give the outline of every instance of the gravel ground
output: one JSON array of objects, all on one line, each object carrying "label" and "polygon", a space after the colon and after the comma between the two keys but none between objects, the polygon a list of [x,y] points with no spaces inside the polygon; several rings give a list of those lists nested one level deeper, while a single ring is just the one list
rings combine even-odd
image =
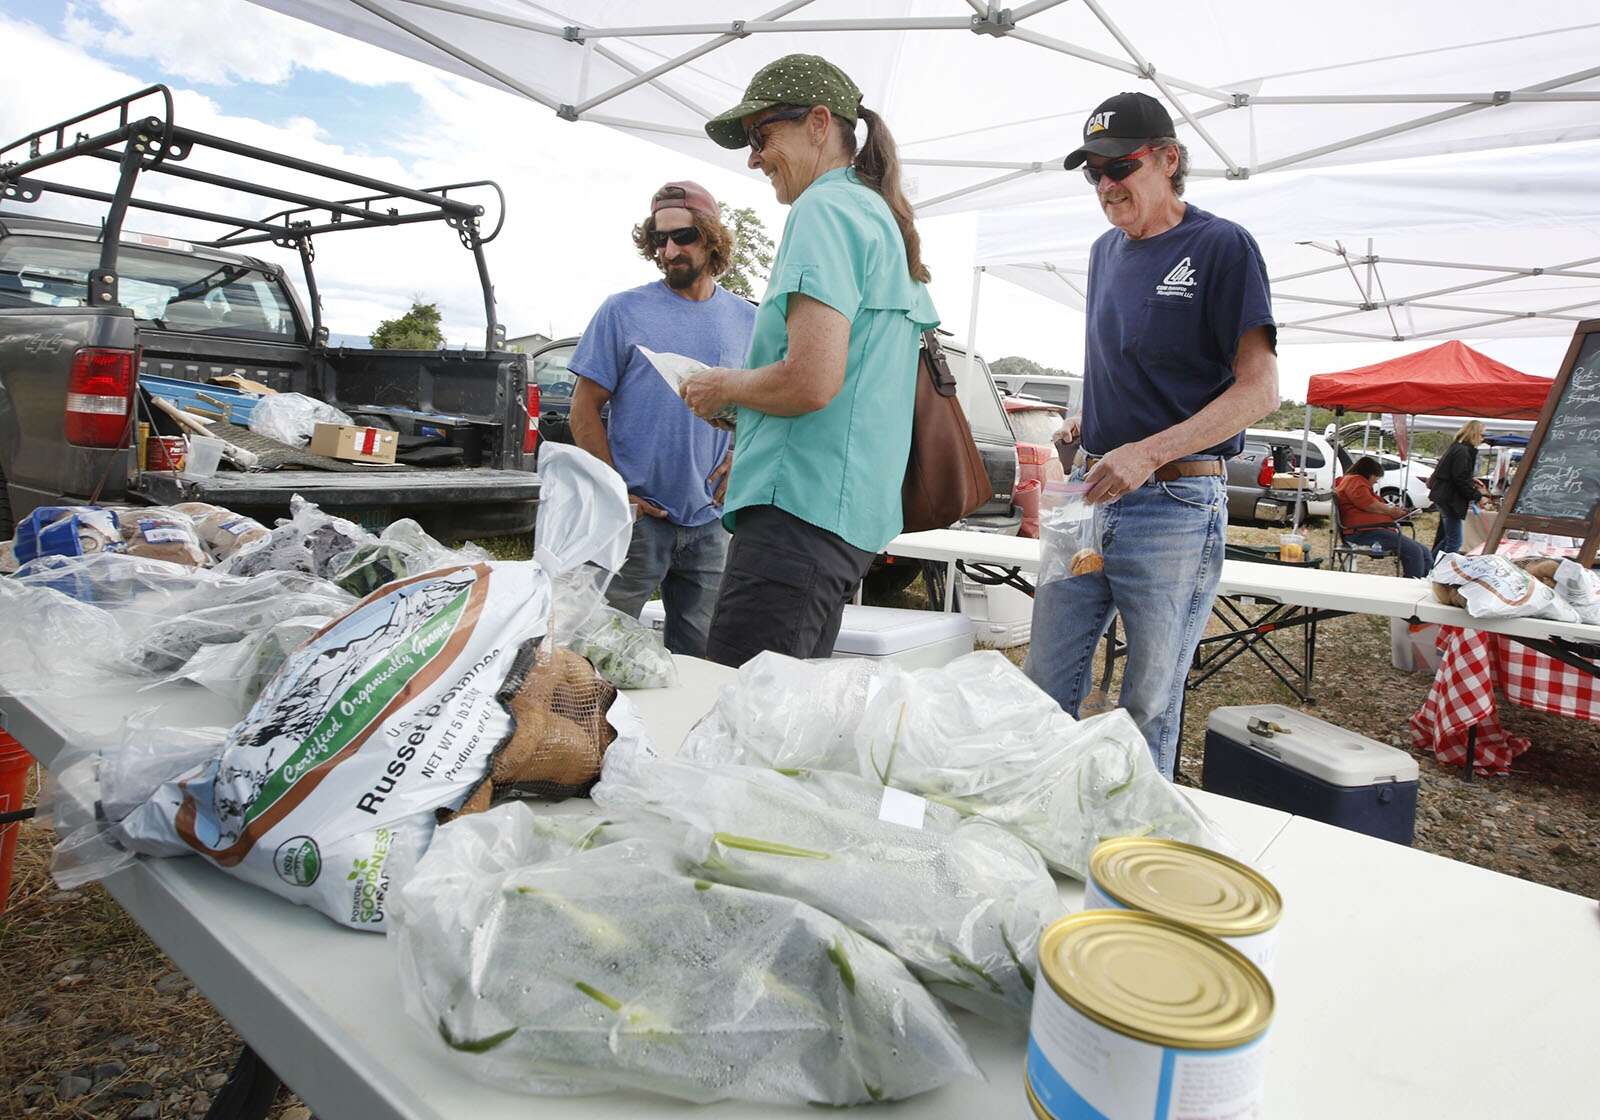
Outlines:
[{"label": "gravel ground", "polygon": [[[20,831],[10,909],[0,920],[0,1117],[130,1118],[202,1116],[230,1070],[240,1042],[232,1030],[99,886],[59,892],[48,879],[49,834],[25,824]],[[1418,754],[1421,778],[1416,846],[1426,851],[1591,897],[1600,896],[1600,727],[1502,704],[1503,725],[1533,742],[1509,776],[1464,782],[1459,773]],[[1409,751],[1408,717],[1423,703],[1431,678],[1392,669],[1387,621],[1354,615],[1322,624],[1318,640],[1316,715]],[[1219,705],[1296,701],[1249,656],[1239,659],[1191,695],[1186,712],[1180,782],[1199,785],[1205,718]],[[273,1110],[274,1120],[309,1120],[310,1112],[285,1090]],[[1235,526],[1229,538],[1237,543],[1276,543],[1277,531]],[[1325,548],[1325,528],[1312,527],[1313,554]],[[1363,565],[1390,574],[1393,564]],[[1430,540],[1433,526],[1424,523],[1419,535]],[[1007,652],[1019,662],[1026,647]]]}]

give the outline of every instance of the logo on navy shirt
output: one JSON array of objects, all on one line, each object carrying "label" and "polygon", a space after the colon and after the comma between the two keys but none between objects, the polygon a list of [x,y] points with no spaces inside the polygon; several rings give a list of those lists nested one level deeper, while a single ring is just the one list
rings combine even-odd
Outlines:
[{"label": "logo on navy shirt", "polygon": [[1191,290],[1197,283],[1195,270],[1192,266],[1190,257],[1186,256],[1177,264],[1155,288],[1156,295],[1176,296],[1188,299],[1194,298]]}]

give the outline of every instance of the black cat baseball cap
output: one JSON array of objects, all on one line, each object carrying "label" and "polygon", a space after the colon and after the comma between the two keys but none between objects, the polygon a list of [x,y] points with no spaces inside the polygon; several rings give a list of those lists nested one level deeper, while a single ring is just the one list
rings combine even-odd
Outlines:
[{"label": "black cat baseball cap", "polygon": [[1131,154],[1153,138],[1175,136],[1174,124],[1166,108],[1156,99],[1146,94],[1135,92],[1124,92],[1109,98],[1096,107],[1083,126],[1083,144],[1064,159],[1064,167],[1069,170],[1079,167],[1091,155],[1114,158]]}]

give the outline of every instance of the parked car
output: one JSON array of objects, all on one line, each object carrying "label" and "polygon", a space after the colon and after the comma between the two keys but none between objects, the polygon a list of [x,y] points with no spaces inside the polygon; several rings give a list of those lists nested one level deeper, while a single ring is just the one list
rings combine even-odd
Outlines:
[{"label": "parked car", "polygon": [[[479,229],[480,208],[459,198],[478,183],[418,192],[186,130],[172,121],[170,93],[156,86],[26,137],[0,152],[0,188],[8,208],[0,217],[0,538],[36,507],[99,500],[165,504],[203,500],[270,520],[297,492],[345,516],[375,524],[410,515],[441,537],[524,532],[533,525],[539,482],[531,470],[537,437],[537,406],[524,355],[501,351],[483,245],[497,230]],[[454,465],[404,471],[224,470],[197,481],[136,463],[136,422],[147,422],[155,434],[181,435],[175,423],[145,400],[157,377],[203,387],[211,376],[228,373],[328,402],[363,423],[395,429],[405,439],[448,442]],[[309,238],[432,219],[453,225],[477,263],[488,318],[484,349],[408,351],[327,346],[317,299]],[[250,174],[290,166],[342,196],[362,187],[369,197],[333,202],[261,189],[262,210],[292,196],[303,204],[257,221],[189,207],[175,213],[194,223],[193,241],[124,231],[129,208],[175,212],[139,189],[151,174],[192,175],[180,165],[193,148],[228,151]],[[117,194],[100,194],[34,177],[65,163],[98,156],[122,164]],[[266,241],[298,248],[311,299],[304,303],[280,266],[238,251]],[[17,211],[84,197],[107,205],[105,223],[91,225]],[[166,159],[127,160],[119,152],[143,146],[159,125]],[[244,179],[228,181],[232,210],[252,195]],[[147,115],[165,105],[165,118]]]},{"label": "parked car", "polygon": [[[1304,470],[1314,491],[1327,492],[1332,490],[1337,475],[1336,460],[1332,444],[1323,435],[1313,432],[1305,441],[1306,452],[1304,465],[1300,462],[1303,432],[1296,430],[1281,430],[1250,428],[1244,433],[1246,448],[1253,446],[1258,449],[1283,448],[1285,452],[1276,463],[1276,470]],[[1328,516],[1331,512],[1329,499],[1306,502],[1306,512],[1314,516]],[[1287,502],[1292,512],[1292,491]]]},{"label": "parked car", "polygon": [[[575,336],[553,341],[533,351],[529,357],[530,375],[537,383],[540,393],[540,438],[562,443],[573,444],[570,426],[570,412],[577,376],[567,368],[579,340]],[[610,409],[604,406],[603,415]]]},{"label": "parked car", "polygon": [[1002,391],[1009,394],[1029,396],[1058,405],[1072,412],[1080,411],[1082,405],[1083,379],[1078,376],[1006,374],[994,374],[993,379]]}]

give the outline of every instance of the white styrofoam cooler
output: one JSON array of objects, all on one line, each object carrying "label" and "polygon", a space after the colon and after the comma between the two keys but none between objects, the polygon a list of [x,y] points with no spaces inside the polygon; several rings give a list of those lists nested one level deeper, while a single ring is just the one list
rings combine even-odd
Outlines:
[{"label": "white styrofoam cooler", "polygon": [[[878,607],[851,604],[845,606],[841,629],[835,645],[834,657],[861,657],[891,661],[903,668],[938,667],[974,649],[974,630],[972,621],[962,614]],[[643,609],[640,619],[659,631],[664,627],[664,604],[659,600],[651,600]]]},{"label": "white styrofoam cooler", "polygon": [[1007,585],[983,585],[963,575],[960,584],[960,608],[962,613],[972,621],[976,645],[987,648],[1005,649],[1028,643],[1031,637],[1032,596]]}]

